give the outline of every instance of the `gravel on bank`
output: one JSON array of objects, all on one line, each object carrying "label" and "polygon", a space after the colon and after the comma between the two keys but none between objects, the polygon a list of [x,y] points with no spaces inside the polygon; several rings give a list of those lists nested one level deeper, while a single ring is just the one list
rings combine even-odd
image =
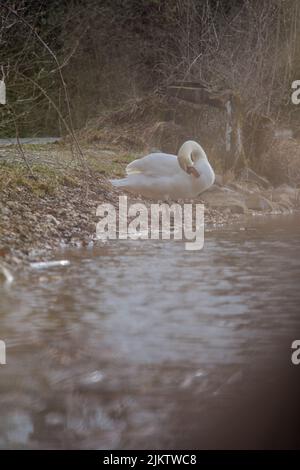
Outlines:
[{"label": "gravel on bank", "polygon": [[[119,195],[123,193],[113,188],[107,180],[112,177],[120,177],[124,172],[126,165],[139,155],[131,155],[116,147],[108,148],[95,145],[84,149],[89,168],[89,175],[74,161],[74,156],[62,143],[38,146],[24,146],[28,167],[14,146],[0,150],[0,265],[13,271],[37,261],[53,259],[60,247],[71,246],[80,247],[102,242],[96,241],[96,223],[100,220],[96,215],[96,207],[103,202],[109,202],[118,208]],[[235,221],[242,216],[259,211],[265,213],[279,213],[290,212],[298,206],[299,198],[298,190],[287,187],[279,189],[260,187],[259,182],[249,179],[243,182],[232,181],[226,184],[221,181],[196,201],[205,203],[205,227],[211,227]],[[139,202],[152,203],[128,195],[128,202]]]}]

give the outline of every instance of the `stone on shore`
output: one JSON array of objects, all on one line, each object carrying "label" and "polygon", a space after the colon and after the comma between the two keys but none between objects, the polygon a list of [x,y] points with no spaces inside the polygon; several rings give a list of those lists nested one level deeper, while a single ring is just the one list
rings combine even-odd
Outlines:
[{"label": "stone on shore", "polygon": [[259,211],[265,211],[269,212],[274,210],[274,207],[271,201],[265,197],[259,194],[255,193],[251,194],[246,197],[246,204],[247,208],[252,210]]},{"label": "stone on shore", "polygon": [[239,214],[243,214],[247,213],[247,208],[244,201],[243,195],[239,194],[239,193],[228,188],[223,187],[213,186],[211,190],[207,191],[200,196],[201,200],[209,207],[215,209],[221,209],[228,210],[232,213]]},{"label": "stone on shore", "polygon": [[286,184],[282,184],[284,185],[279,186],[272,191],[272,201],[276,202],[291,209],[295,207],[299,206],[300,200],[300,193],[299,189],[295,188],[293,188]]}]

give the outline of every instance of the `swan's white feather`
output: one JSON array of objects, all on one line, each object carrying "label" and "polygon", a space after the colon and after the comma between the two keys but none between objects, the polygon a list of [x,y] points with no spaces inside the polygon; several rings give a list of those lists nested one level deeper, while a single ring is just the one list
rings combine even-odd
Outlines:
[{"label": "swan's white feather", "polygon": [[159,176],[170,176],[177,173],[179,166],[177,160],[177,156],[171,154],[159,153],[152,153],[148,155],[139,159],[133,161],[127,165],[126,170],[127,175],[137,173],[141,173],[144,175],[157,177],[159,169]]},{"label": "swan's white feather", "polygon": [[111,183],[115,186],[124,188],[126,191],[154,199],[171,199],[175,200],[179,199],[194,198],[213,184],[215,176],[213,171],[202,148],[196,142],[188,141],[186,147],[190,149],[192,144],[196,148],[200,148],[203,155],[194,165],[201,176],[198,178],[185,172],[180,166],[176,155],[161,153],[152,153],[140,159],[135,160],[128,165],[126,169],[127,177],[119,180],[111,180]]}]

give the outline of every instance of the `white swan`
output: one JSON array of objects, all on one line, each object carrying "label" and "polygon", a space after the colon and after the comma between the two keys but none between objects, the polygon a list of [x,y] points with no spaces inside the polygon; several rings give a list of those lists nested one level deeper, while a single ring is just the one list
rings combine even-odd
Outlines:
[{"label": "white swan", "polygon": [[170,199],[175,200],[180,199],[193,198],[207,189],[214,183],[215,175],[213,170],[202,147],[194,141],[186,141],[179,150],[178,156],[170,154],[160,153],[152,153],[140,159],[135,160],[129,164],[126,168],[127,177],[119,180],[109,180],[114,186],[121,187],[125,190],[132,193],[141,195],[148,198],[161,200]]}]

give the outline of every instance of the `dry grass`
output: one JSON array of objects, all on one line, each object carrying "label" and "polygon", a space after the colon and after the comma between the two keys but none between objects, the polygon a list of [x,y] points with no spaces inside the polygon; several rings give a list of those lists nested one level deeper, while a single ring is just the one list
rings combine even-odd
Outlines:
[{"label": "dry grass", "polygon": [[192,139],[200,142],[206,150],[210,160],[219,173],[222,167],[222,160],[224,144],[225,122],[223,112],[212,110],[206,105],[200,107],[169,97],[152,94],[142,98],[133,100],[118,110],[108,113],[104,113],[97,118],[92,120],[80,131],[79,136],[81,142],[88,145],[100,143],[110,149],[118,149],[120,153],[125,149],[128,153],[132,152],[141,154],[155,150],[176,154],[180,146],[185,140]]},{"label": "dry grass", "polygon": [[261,173],[276,185],[285,183],[289,183],[293,186],[300,187],[300,142],[295,139],[274,139],[270,143],[269,148],[262,156],[260,166]]}]

